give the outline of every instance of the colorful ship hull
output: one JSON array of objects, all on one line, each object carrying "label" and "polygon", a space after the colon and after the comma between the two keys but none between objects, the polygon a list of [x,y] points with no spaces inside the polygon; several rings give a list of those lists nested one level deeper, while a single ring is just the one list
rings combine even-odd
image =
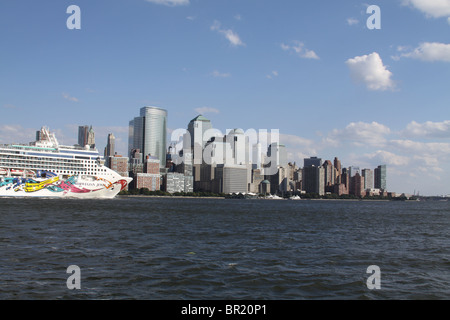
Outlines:
[{"label": "colorful ship hull", "polygon": [[117,181],[111,182],[99,177],[91,176],[84,176],[74,175],[65,179],[58,176],[45,180],[33,178],[0,177],[0,197],[35,197],[58,198],[98,198],[114,198],[120,191],[125,189],[131,179],[126,177]]},{"label": "colorful ship hull", "polygon": [[28,145],[0,145],[0,197],[27,197],[99,199],[104,198],[113,198],[122,190],[126,189],[132,178],[122,176],[103,165],[103,160],[95,148],[88,148],[60,146],[53,134],[49,132],[47,128],[42,128],[39,134],[39,140]]}]

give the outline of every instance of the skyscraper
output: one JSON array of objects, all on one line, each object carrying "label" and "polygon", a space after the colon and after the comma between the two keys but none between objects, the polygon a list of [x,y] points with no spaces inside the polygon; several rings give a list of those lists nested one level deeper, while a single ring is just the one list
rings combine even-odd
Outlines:
[{"label": "skyscraper", "polygon": [[363,169],[362,171],[362,175],[364,178],[364,190],[371,189],[374,187],[374,178],[373,171],[370,169]]},{"label": "skyscraper", "polygon": [[308,193],[316,193],[320,195],[325,195],[324,174],[325,169],[321,166],[317,167],[313,165],[312,166],[304,167],[303,170],[303,176],[304,190]]},{"label": "skyscraper", "polygon": [[187,131],[189,132],[190,136],[190,148],[191,148],[194,160],[194,164],[202,164],[202,157],[203,149],[207,141],[209,140],[210,136],[206,136],[205,134],[208,130],[212,129],[212,124],[208,119],[201,115],[199,115],[193,119],[189,122]]},{"label": "skyscraper", "polygon": [[[279,167],[287,167],[288,162],[287,157],[287,153],[285,145],[277,142],[274,142],[269,145],[267,153],[267,158],[269,162],[275,161],[275,165],[273,169],[275,170]],[[273,165],[271,162],[271,166]]]},{"label": "skyscraper", "polygon": [[325,187],[334,185],[335,182],[334,167],[331,162],[330,160],[326,160],[323,164],[324,172],[324,181]]},{"label": "skyscraper", "polygon": [[375,180],[374,178],[375,186],[375,188],[379,189],[386,190],[386,175],[387,177],[386,165],[381,165],[374,169]]},{"label": "skyscraper", "polygon": [[92,126],[84,125],[86,126],[79,126],[78,135],[78,143],[81,147],[85,147],[87,144],[91,148],[95,148],[95,134],[93,130]]},{"label": "skyscraper", "polygon": [[108,165],[109,167],[110,161],[109,157],[113,157],[115,153],[115,138],[113,134],[111,132],[109,135],[108,133],[107,144],[105,148],[104,155],[107,167]]},{"label": "skyscraper", "polygon": [[341,184],[341,175],[342,173],[341,162],[336,156],[334,159],[334,167],[335,183]]},{"label": "skyscraper", "polygon": [[140,149],[145,159],[149,155],[158,158],[160,161],[160,167],[163,168],[166,166],[166,152],[167,130],[167,111],[157,107],[144,107],[140,109],[140,115],[129,122],[129,153],[136,149]]},{"label": "skyscraper", "polygon": [[358,197],[361,197],[363,193],[364,189],[364,177],[359,174],[361,173],[357,172],[356,171],[355,175],[350,178],[351,182],[350,192],[349,193]]}]

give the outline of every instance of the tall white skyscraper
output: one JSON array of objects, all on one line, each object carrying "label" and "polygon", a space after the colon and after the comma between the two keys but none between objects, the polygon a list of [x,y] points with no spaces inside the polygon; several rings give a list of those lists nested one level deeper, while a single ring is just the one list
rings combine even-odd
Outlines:
[{"label": "tall white skyscraper", "polygon": [[364,178],[364,190],[370,189],[374,188],[374,175],[372,170],[370,169],[363,169],[362,171],[362,175]]},{"label": "tall white skyscraper", "polygon": [[135,149],[140,149],[144,158],[149,155],[156,157],[160,160],[160,167],[165,167],[166,163],[167,126],[167,111],[157,107],[144,107],[140,109],[140,116],[130,121],[129,128],[129,150],[130,152]]},{"label": "tall white skyscraper", "polygon": [[189,132],[190,138],[190,147],[192,151],[194,162],[194,164],[202,164],[202,157],[203,149],[205,145],[211,136],[209,136],[207,132],[211,132],[212,126],[211,121],[201,115],[199,115],[193,119],[189,122],[187,131]]}]

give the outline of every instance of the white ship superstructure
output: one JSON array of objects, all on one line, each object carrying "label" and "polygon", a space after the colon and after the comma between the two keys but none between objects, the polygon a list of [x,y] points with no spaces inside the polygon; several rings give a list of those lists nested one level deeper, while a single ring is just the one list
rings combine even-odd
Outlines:
[{"label": "white ship superstructure", "polygon": [[63,146],[59,144],[54,134],[44,127],[40,131],[38,140],[27,145],[19,144],[0,145],[0,196],[37,197],[64,197],[87,198],[113,198],[131,182],[132,178],[122,176],[104,165],[104,161],[97,149],[93,149],[88,146],[84,148],[77,146]]}]

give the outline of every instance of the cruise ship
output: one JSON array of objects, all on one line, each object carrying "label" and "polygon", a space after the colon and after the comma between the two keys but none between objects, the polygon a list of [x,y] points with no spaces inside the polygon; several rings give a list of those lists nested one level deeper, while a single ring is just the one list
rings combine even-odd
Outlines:
[{"label": "cruise ship", "polygon": [[16,144],[0,145],[0,197],[13,197],[82,198],[86,199],[93,198],[113,198],[131,182],[132,178],[122,176],[104,165],[104,160],[95,148],[75,146],[63,146],[59,144],[54,134],[47,127],[43,127],[38,132],[36,141],[28,144]]}]

